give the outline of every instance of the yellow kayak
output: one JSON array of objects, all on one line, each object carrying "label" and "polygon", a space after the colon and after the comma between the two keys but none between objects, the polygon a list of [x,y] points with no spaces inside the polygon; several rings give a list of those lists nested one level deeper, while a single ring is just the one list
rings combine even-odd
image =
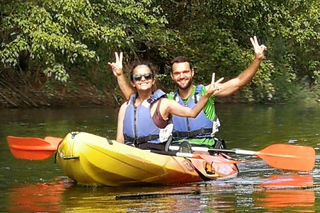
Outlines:
[{"label": "yellow kayak", "polygon": [[[165,184],[179,184],[203,181],[204,180],[214,180],[218,178],[230,178],[236,176],[238,172],[236,165],[227,161],[228,159],[221,155],[212,156],[208,155],[212,161],[212,165],[208,160],[197,157],[180,157],[153,153],[149,151],[122,144],[112,140],[99,136],[83,132],[72,132],[66,136],[58,148],[57,153],[57,162],[65,174],[80,185],[95,185],[118,186]],[[207,168],[210,167],[210,172]]]}]

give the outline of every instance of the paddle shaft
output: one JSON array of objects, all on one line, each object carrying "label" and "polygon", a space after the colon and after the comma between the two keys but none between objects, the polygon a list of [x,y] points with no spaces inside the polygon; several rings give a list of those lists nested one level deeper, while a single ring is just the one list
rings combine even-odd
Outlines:
[{"label": "paddle shaft", "polygon": [[202,159],[208,163],[210,164],[213,163],[220,163],[231,164],[235,164],[242,163],[241,161],[231,160],[233,159],[221,158],[216,158],[216,156],[213,156],[209,154],[191,153],[187,153],[170,151],[166,152],[165,151],[149,150],[153,153],[165,155],[181,157],[190,158]]},{"label": "paddle shaft", "polygon": [[[213,149],[205,147],[192,147],[193,152],[194,151],[201,152],[207,152],[211,151],[212,152],[229,153],[237,154],[248,155],[255,155],[256,152],[248,150],[236,149]],[[170,146],[169,149],[173,151],[178,151],[180,147],[178,146]]]}]

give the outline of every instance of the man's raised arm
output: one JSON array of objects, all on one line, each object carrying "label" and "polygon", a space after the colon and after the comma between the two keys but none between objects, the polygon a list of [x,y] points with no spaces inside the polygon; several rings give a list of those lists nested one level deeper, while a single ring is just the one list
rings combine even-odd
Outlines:
[{"label": "man's raised arm", "polygon": [[235,78],[232,79],[226,82],[220,84],[220,89],[215,92],[213,96],[218,96],[222,97],[231,95],[245,86],[251,81],[256,73],[259,69],[260,65],[264,58],[264,53],[267,49],[268,48],[264,45],[259,45],[259,44],[255,35],[252,39],[251,37],[250,40],[254,48],[255,54],[255,58],[254,60],[247,69],[246,69]]}]

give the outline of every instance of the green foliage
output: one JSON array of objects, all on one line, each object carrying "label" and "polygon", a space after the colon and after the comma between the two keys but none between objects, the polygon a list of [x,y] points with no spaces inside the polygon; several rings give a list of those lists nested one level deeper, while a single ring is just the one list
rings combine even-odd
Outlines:
[{"label": "green foliage", "polygon": [[250,100],[261,101],[276,101],[282,98],[281,93],[286,94],[288,100],[289,96],[293,98],[297,90],[286,90],[285,88],[299,83],[300,79],[305,79],[312,84],[317,84],[315,75],[319,70],[319,46],[320,1],[312,0],[287,1],[269,0],[257,0],[223,1],[219,0],[203,1],[185,1],[176,2],[178,6],[171,9],[165,2],[163,6],[172,11],[167,13],[175,15],[176,19],[168,17],[171,26],[179,29],[183,41],[179,47],[177,54],[186,55],[192,58],[195,64],[197,81],[203,83],[209,83],[211,73],[215,72],[217,76],[229,79],[236,76],[247,67],[252,59],[248,50],[253,49],[248,38],[256,34],[259,41],[268,47],[267,57],[251,84],[243,90],[242,94]]},{"label": "green foliage", "polygon": [[114,60],[114,51],[124,51],[125,68],[131,65],[134,60],[150,61],[158,69],[160,86],[168,91],[175,89],[169,74],[170,68],[169,63],[171,59],[179,55],[185,55],[192,59],[196,73],[195,82],[206,84],[210,82],[211,73],[215,72],[217,77],[233,78],[245,69],[253,59],[252,48],[249,37],[257,35],[259,42],[268,46],[268,52],[261,68],[251,83],[241,91],[241,95],[249,100],[264,102],[270,101],[277,102],[299,98],[303,84],[303,92],[319,93],[320,53],[320,0],[281,1],[277,0],[181,0],[177,1],[169,0],[75,0],[22,1],[16,0],[10,1],[0,0],[2,17],[1,26],[1,44],[0,55],[2,66],[11,66],[14,70],[19,64],[21,54],[27,52],[30,57],[30,69],[41,69],[49,79],[65,82],[72,76],[84,78],[102,90],[104,86],[114,88],[117,83],[106,63]]},{"label": "green foliage", "polygon": [[[162,41],[163,39],[167,39],[166,32],[163,35],[161,29],[167,21],[161,13],[161,7],[153,5],[153,1],[147,0],[138,2],[130,0],[118,1],[94,1],[80,0],[76,1],[70,0],[51,0],[38,2],[30,1],[24,2],[18,1],[14,1],[11,7],[5,7],[5,13],[10,14],[3,20],[2,27],[3,31],[11,32],[10,37],[6,42],[2,42],[0,54],[1,62],[13,67],[18,65],[18,57],[22,51],[27,51],[30,55],[33,66],[40,66],[48,77],[55,75],[55,79],[61,81],[66,81],[68,78],[68,71],[64,69],[77,62],[81,64],[89,63],[105,67],[106,61],[103,65],[97,64],[101,57],[105,57],[106,50],[112,51],[120,49],[126,49],[134,52],[138,50],[142,43],[147,44],[148,48],[156,48],[160,55],[166,55],[167,50]],[[153,36],[156,32],[157,36]]]},{"label": "green foliage", "polygon": [[66,82],[68,77],[70,76],[66,73],[66,72],[63,66],[64,65],[56,64],[52,67],[48,67],[48,68],[44,70],[44,74],[49,77],[50,77],[54,74],[55,75],[55,79],[59,81]]},{"label": "green foliage", "polygon": [[[17,58],[22,51],[26,51],[30,53],[30,57],[34,63],[35,66],[41,66],[46,70],[43,72],[50,76],[55,73],[57,80],[66,81],[68,77],[64,68],[65,67],[59,63],[73,63],[80,56],[87,60],[95,57],[95,52],[88,49],[87,45],[83,44],[81,41],[77,40],[70,34],[67,25],[63,25],[63,22],[57,14],[53,14],[44,7],[34,5],[28,2],[22,3],[16,8],[12,8],[16,12],[6,18],[4,24],[5,29],[13,31],[12,35],[12,40],[8,43],[2,43],[2,51],[0,52],[0,56],[3,63],[12,65],[13,66],[17,65]],[[75,5],[70,5],[70,7],[75,7]]]}]

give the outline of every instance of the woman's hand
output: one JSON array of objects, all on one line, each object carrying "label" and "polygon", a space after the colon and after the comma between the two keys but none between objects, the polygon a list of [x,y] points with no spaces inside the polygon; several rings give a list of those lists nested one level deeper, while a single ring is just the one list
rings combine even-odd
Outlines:
[{"label": "woman's hand", "polygon": [[122,75],[123,73],[123,67],[122,63],[123,59],[123,54],[121,51],[119,55],[116,51],[115,54],[116,62],[111,62],[113,63],[108,62],[109,66],[112,68],[113,74],[117,77]]},{"label": "woman's hand", "polygon": [[212,74],[212,78],[211,85],[210,83],[208,90],[207,88],[206,96],[209,97],[213,95],[214,95],[215,92],[220,90],[221,89],[220,84],[221,86],[220,82],[224,79],[223,77],[218,80],[215,83],[215,73]]}]

